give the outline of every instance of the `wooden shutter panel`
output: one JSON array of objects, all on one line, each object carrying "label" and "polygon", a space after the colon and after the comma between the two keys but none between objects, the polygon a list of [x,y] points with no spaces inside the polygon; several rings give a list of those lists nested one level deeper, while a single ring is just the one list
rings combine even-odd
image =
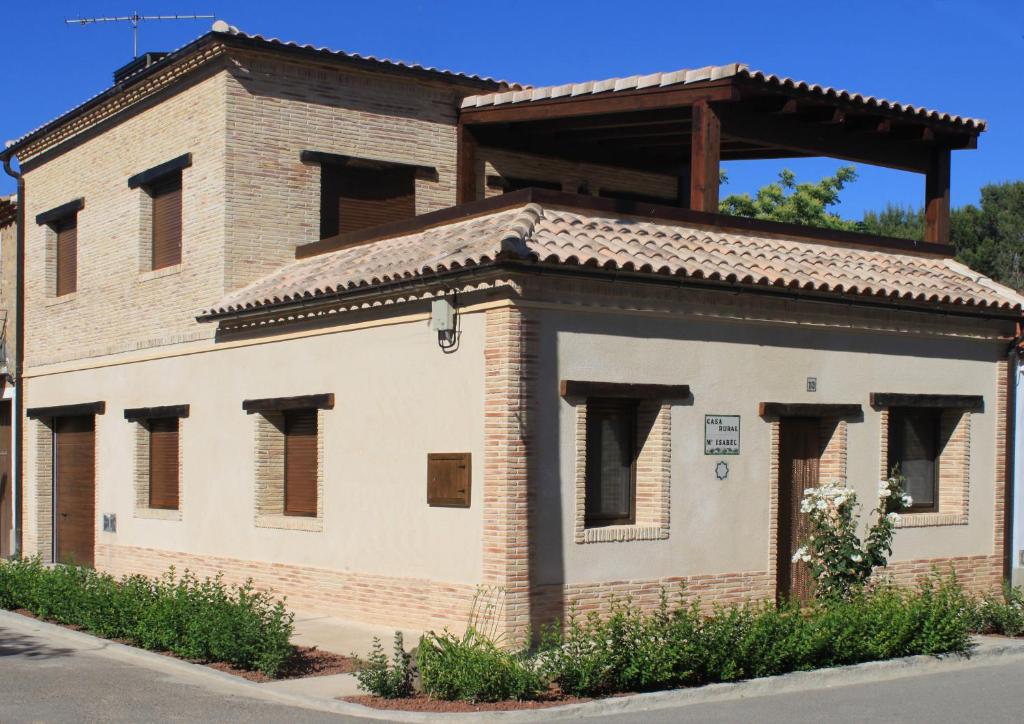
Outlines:
[{"label": "wooden shutter panel", "polygon": [[181,260],[182,228],[182,184],[180,172],[155,184],[150,189],[152,200],[152,269],[158,269],[179,264]]},{"label": "wooden shutter panel", "polygon": [[470,507],[471,497],[471,453],[433,453],[428,455],[428,475],[427,498],[428,505],[451,507]]},{"label": "wooden shutter panel", "polygon": [[60,296],[75,292],[77,288],[77,216],[73,215],[57,222],[54,228],[57,234],[56,247],[56,295]]},{"label": "wooden shutter panel", "polygon": [[149,492],[149,504],[151,508],[178,509],[179,503],[179,420],[175,418],[159,418],[149,420],[150,440]]},{"label": "wooden shutter panel", "polygon": [[370,169],[326,165],[322,166],[321,187],[321,239],[387,223],[415,217],[415,183],[414,170],[407,168]]},{"label": "wooden shutter panel", "polygon": [[317,434],[317,409],[303,409],[286,411],[284,415],[285,431],[285,470],[284,511],[285,515],[317,516],[317,471],[318,467]]}]

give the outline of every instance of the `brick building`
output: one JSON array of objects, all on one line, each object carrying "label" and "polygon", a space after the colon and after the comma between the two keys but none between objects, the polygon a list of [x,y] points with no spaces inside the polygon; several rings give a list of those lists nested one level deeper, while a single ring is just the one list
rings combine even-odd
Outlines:
[{"label": "brick building", "polygon": [[14,497],[12,469],[13,458],[12,405],[15,395],[13,380],[13,353],[16,347],[15,343],[17,326],[16,307],[16,266],[17,210],[16,197],[0,198],[0,556],[9,556],[14,550]]},{"label": "brick building", "polygon": [[[654,603],[660,587],[681,582],[708,601],[806,594],[806,576],[790,560],[801,534],[795,506],[804,487],[844,479],[870,508],[879,477],[900,462],[917,503],[901,522],[890,572],[906,582],[935,564],[954,565],[966,583],[980,589],[998,586],[1006,565],[1008,357],[1021,315],[1021,297],[953,261],[948,239],[950,153],[975,147],[983,122],[778,78],[733,65],[539,89],[261,38],[220,23],[194,43],[124,72],[112,88],[10,145],[23,181],[25,341],[19,359],[24,409],[21,550],[112,571],[158,573],[170,565],[257,582],[287,596],[295,608],[409,627],[461,626],[479,585],[504,589],[503,626],[516,633],[562,613],[570,601],[599,608],[615,593]],[[928,238],[915,242],[718,215],[719,161],[828,155],[924,175]]]}]

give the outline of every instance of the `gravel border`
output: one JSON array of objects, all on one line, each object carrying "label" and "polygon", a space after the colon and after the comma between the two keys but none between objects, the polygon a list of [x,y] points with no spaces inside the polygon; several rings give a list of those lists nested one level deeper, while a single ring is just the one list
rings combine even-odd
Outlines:
[{"label": "gravel border", "polygon": [[78,642],[124,660],[133,660],[152,669],[169,670],[211,680],[221,689],[233,687],[235,694],[367,719],[409,722],[432,722],[456,719],[470,720],[546,721],[613,714],[630,714],[690,705],[851,685],[989,665],[999,660],[1024,658],[1024,640],[999,637],[976,637],[977,646],[972,655],[918,656],[782,675],[738,682],[607,698],[583,703],[531,710],[484,713],[440,714],[375,709],[344,701],[306,696],[278,691],[224,672],[111,641],[11,612],[0,610],[0,623],[30,633],[37,631],[49,636]]}]

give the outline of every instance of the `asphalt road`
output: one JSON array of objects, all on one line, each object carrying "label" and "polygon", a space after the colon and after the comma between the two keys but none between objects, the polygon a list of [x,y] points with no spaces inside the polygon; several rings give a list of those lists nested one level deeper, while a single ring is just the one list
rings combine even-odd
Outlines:
[{"label": "asphalt road", "polygon": [[102,643],[92,647],[40,634],[27,634],[0,625],[0,722],[151,722],[155,721],[278,722],[308,723],[358,721],[327,712],[291,707],[238,694],[231,685],[140,665],[137,661],[126,661],[106,650]]},{"label": "asphalt road", "polygon": [[[129,657],[99,641],[73,639],[20,624],[12,627],[0,622],[0,722],[151,722],[158,721],[273,722],[344,722],[367,721],[318,710],[289,706],[267,699],[232,680],[180,670],[161,661]],[[797,724],[804,722],[927,722],[933,724],[948,722],[1024,722],[1024,657],[1017,656],[989,665],[978,661],[946,664],[923,675],[768,696],[758,696],[590,719],[596,722],[727,722]]]}]

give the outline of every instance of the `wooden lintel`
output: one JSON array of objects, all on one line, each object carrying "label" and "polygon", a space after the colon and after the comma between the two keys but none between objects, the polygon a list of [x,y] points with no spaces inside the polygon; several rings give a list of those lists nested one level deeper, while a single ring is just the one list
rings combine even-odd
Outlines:
[{"label": "wooden lintel", "polygon": [[692,210],[713,213],[718,213],[719,197],[721,146],[721,125],[717,111],[707,101],[701,101],[693,105],[693,122],[691,142],[690,185],[690,206]]},{"label": "wooden lintel", "polygon": [[984,406],[984,397],[979,395],[941,394],[874,393],[870,393],[870,403],[873,408],[907,407],[918,408],[933,408],[982,411]]},{"label": "wooden lintel", "polygon": [[299,409],[334,409],[334,393],[329,393],[290,397],[253,399],[243,401],[242,406],[245,411],[250,414],[257,412],[272,411],[279,411]]},{"label": "wooden lintel", "polygon": [[945,148],[937,148],[932,151],[931,163],[926,175],[925,212],[925,233],[924,240],[931,243],[948,244],[950,240],[950,174],[951,152]]},{"label": "wooden lintel", "polygon": [[97,401],[85,403],[55,406],[30,408],[26,409],[25,414],[30,419],[41,419],[89,415],[97,415],[105,413],[105,401]]},{"label": "wooden lintel", "polygon": [[764,417],[829,417],[856,418],[862,416],[863,410],[861,404],[809,403],[795,403],[761,402],[759,406],[759,416]]},{"label": "wooden lintel", "polygon": [[562,397],[571,398],[587,398],[592,397],[630,399],[688,400],[690,396],[690,389],[688,385],[659,384],[638,384],[592,381],[560,380],[560,393]]},{"label": "wooden lintel", "polygon": [[129,408],[124,410],[124,420],[133,421],[167,418],[188,418],[190,413],[190,407],[187,403],[183,405],[163,406],[136,408]]}]

